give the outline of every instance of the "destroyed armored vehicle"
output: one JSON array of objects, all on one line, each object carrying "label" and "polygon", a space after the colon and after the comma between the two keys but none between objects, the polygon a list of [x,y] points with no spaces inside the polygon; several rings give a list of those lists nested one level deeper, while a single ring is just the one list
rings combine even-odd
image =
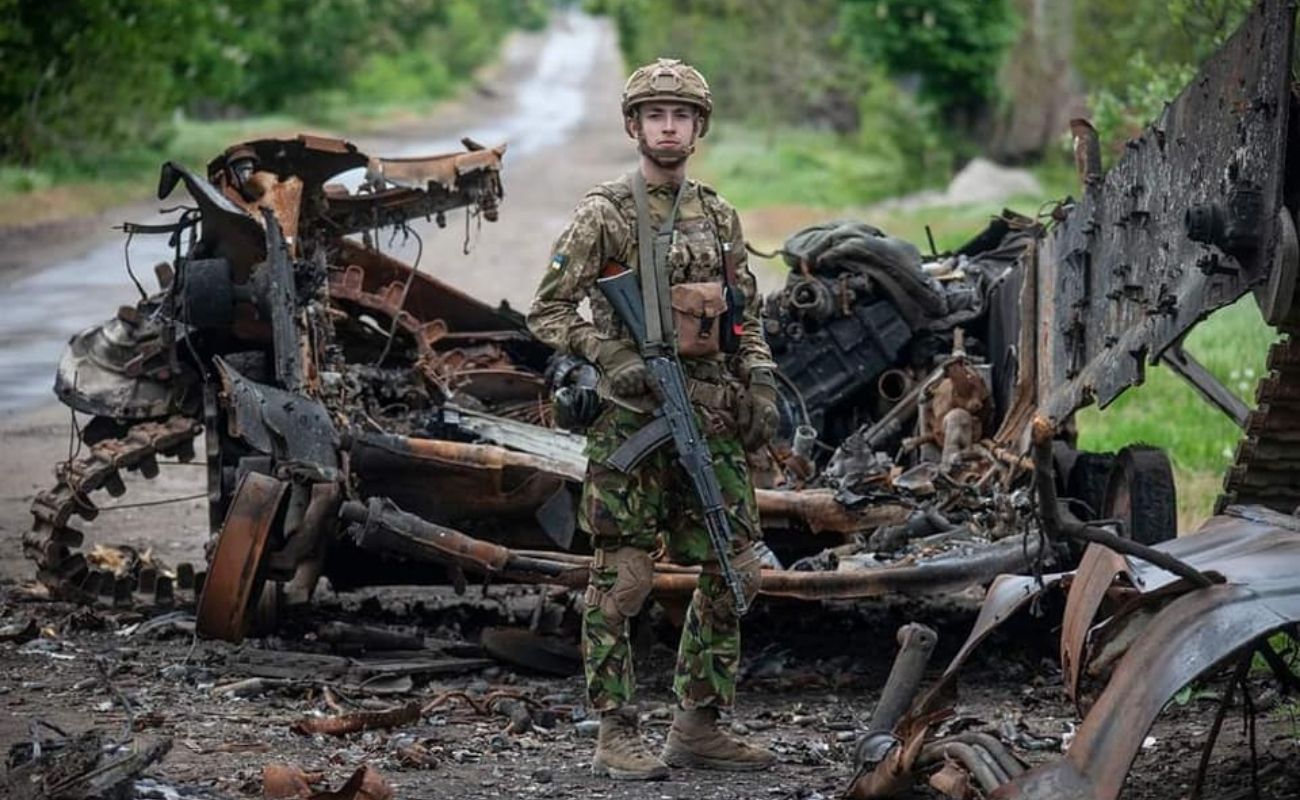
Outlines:
[{"label": "destroyed armored vehicle", "polygon": [[[80,599],[172,597],[178,582],[199,594],[199,630],[206,635],[239,640],[259,607],[270,621],[281,603],[306,603],[322,575],[337,589],[394,582],[464,585],[468,577],[585,586],[588,544],[575,535],[575,500],[585,465],[581,433],[562,430],[564,398],[588,390],[594,367],[555,355],[531,336],[516,311],[492,307],[380,251],[384,237],[460,208],[491,222],[499,211],[503,146],[423,159],[374,159],[342,141],[307,136],[232,146],[198,175],[173,162],[162,168],[160,199],[183,184],[194,204],[168,225],[127,225],[127,233],[170,235],[176,257],[157,269],[159,291],[72,339],[59,367],[55,391],[68,406],[94,417],[80,432],[84,454],[60,466],[56,487],[37,496],[25,549],[52,591]],[[765,324],[785,398],[782,441],[752,459],[769,557],[761,585],[767,595],[815,598],[946,591],[987,582],[997,574],[1071,563],[1080,548],[1044,536],[1032,489],[1031,419],[1048,419],[1056,490],[1082,519],[1119,519],[1122,535],[1150,545],[1175,534],[1172,474],[1163,453],[1136,445],[1115,455],[1076,452],[1071,415],[1088,402],[1107,403],[1141,378],[1146,361],[1169,363],[1244,425],[1246,409],[1182,351],[1180,342],[1197,320],[1255,288],[1274,323],[1286,318],[1294,285],[1294,231],[1279,199],[1280,179],[1216,140],[1166,142],[1161,134],[1135,150],[1103,180],[1094,141],[1082,138],[1084,199],[1064,202],[1046,224],[1007,211],[959,251],[923,258],[915,246],[862,223],[832,223],[799,232],[782,249],[790,271],[785,287],[765,300]],[[202,433],[207,467],[211,536],[206,569],[161,570],[137,559],[108,570],[85,552],[73,518],[94,519],[96,491],[124,492],[123,470],[156,475],[158,457],[190,458]],[[1227,490],[1239,501],[1297,502],[1296,490],[1258,457],[1235,468]],[[654,588],[660,598],[690,593],[696,569],[660,562]],[[1176,157],[1216,165],[1217,184],[1158,167]]]},{"label": "destroyed armored vehicle", "polygon": [[[1287,692],[1300,688],[1293,666],[1300,611],[1300,447],[1300,249],[1296,234],[1300,94],[1293,83],[1296,4],[1264,0],[1104,176],[1088,140],[1079,142],[1085,194],[1034,247],[1032,306],[1022,306],[1022,322],[1042,336],[1021,341],[1037,353],[1029,438],[1035,476],[1033,505],[1046,539],[1088,544],[1075,571],[1000,576],[990,586],[973,629],[935,685],[919,692],[935,633],[917,625],[899,631],[900,652],[868,731],[857,745],[849,798],[907,797],[913,786],[926,783],[946,796],[1067,800],[1115,800],[1153,724],[1181,688],[1220,680],[1219,708],[1202,746],[1194,780],[1176,790],[1190,797],[1204,796],[1208,772],[1260,794],[1252,686],[1269,674]],[[1090,400],[1105,404],[1140,379],[1145,362],[1161,359],[1194,382],[1206,398],[1236,419],[1244,431],[1212,518],[1196,530],[1152,546],[1124,537],[1115,520],[1080,520],[1074,504],[1061,496],[1060,431],[1069,414]],[[1062,685],[1082,719],[1060,754],[1032,758],[994,727],[956,723],[955,685],[971,655],[994,630],[1044,594],[1064,593],[1059,646]],[[1250,292],[1278,336],[1250,411],[1215,384],[1181,350],[1180,343],[1196,321]],[[1222,725],[1237,697],[1249,723],[1250,772],[1229,777],[1212,756]],[[1136,495],[1114,496],[1114,511],[1131,512]],[[1162,757],[1185,758],[1177,745],[1161,749]]]}]

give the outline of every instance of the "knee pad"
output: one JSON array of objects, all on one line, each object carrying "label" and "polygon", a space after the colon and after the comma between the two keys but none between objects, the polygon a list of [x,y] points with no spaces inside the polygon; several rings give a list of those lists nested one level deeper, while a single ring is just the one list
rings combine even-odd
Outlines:
[{"label": "knee pad", "polygon": [[[759,592],[761,580],[761,561],[759,555],[752,545],[746,544],[740,551],[732,556],[730,560],[732,568],[740,582],[747,606],[752,606],[753,601]],[[715,608],[721,608],[733,615],[736,614],[735,600],[731,592],[722,579],[720,566],[715,560],[702,565],[702,573],[718,576],[718,585],[722,587],[720,596],[711,599],[711,605]],[[697,588],[696,593],[697,597],[704,595]]]},{"label": "knee pad", "polygon": [[[592,579],[589,583],[585,597],[587,607],[599,607],[610,624],[617,625],[640,612],[653,587],[654,571],[653,560],[648,552],[634,547],[622,547],[614,549],[596,549],[592,564]],[[613,571],[616,575],[613,584],[607,591],[598,587],[596,582],[597,572]]]}]

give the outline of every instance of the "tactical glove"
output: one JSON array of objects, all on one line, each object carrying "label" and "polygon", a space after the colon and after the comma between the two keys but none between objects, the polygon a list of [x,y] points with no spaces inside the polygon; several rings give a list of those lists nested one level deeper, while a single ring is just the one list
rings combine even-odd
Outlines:
[{"label": "tactical glove", "polygon": [[610,388],[616,395],[624,397],[634,397],[646,393],[649,389],[649,375],[644,361],[638,352],[627,343],[614,340],[608,340],[601,343],[597,349],[596,360],[608,382]]},{"label": "tactical glove", "polygon": [[742,443],[747,451],[752,452],[757,451],[770,442],[776,433],[779,421],[779,412],[777,404],[777,389],[774,377],[771,371],[766,369],[755,369],[750,373],[747,387],[737,409],[737,422]]}]

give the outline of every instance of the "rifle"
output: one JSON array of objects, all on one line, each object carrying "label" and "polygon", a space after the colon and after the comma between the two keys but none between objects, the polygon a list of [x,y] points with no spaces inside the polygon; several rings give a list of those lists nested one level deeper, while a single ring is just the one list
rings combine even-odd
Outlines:
[{"label": "rifle", "polygon": [[596,283],[620,319],[632,334],[643,356],[650,378],[650,386],[657,402],[653,420],[630,436],[605,462],[609,466],[626,474],[657,448],[671,440],[674,444],[678,460],[689,477],[702,506],[710,543],[716,555],[722,576],[733,596],[738,614],[743,615],[749,607],[743,589],[730,561],[729,553],[732,533],[708,445],[698,429],[680,361],[671,346],[647,343],[644,304],[636,273],[611,261]]}]

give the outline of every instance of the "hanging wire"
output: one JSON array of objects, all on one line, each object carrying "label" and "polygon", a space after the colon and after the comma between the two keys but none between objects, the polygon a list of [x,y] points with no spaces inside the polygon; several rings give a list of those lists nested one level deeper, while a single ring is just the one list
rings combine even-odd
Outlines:
[{"label": "hanging wire", "polygon": [[413,236],[417,242],[417,255],[404,284],[396,310],[392,317],[384,347],[381,353],[373,365],[379,368],[390,353],[395,333],[405,306],[409,290],[418,271],[422,259],[423,247],[422,239],[417,232],[403,222],[398,228],[407,236]]},{"label": "hanging wire", "polygon": [[[69,405],[70,419],[70,424],[67,461],[69,464],[79,455],[82,445],[82,439],[81,430],[76,417],[76,410]],[[72,392],[73,396],[76,396],[79,376],[79,370],[74,370]]]},{"label": "hanging wire", "polygon": [[147,294],[142,285],[136,276],[132,268],[130,258],[130,248],[134,235],[134,230],[128,232],[124,247],[124,258],[127,273],[137,289],[142,300],[147,298]]},{"label": "hanging wire", "polygon": [[152,501],[143,501],[132,503],[117,504],[112,506],[100,507],[98,511],[103,512],[124,509],[158,506],[195,500],[209,497],[207,491],[194,494]]}]

